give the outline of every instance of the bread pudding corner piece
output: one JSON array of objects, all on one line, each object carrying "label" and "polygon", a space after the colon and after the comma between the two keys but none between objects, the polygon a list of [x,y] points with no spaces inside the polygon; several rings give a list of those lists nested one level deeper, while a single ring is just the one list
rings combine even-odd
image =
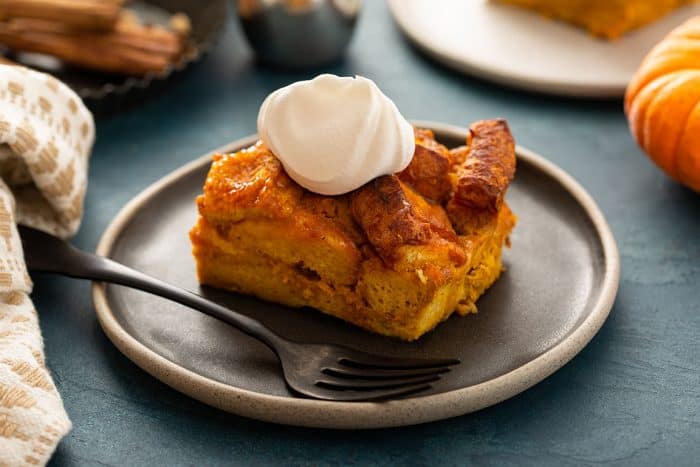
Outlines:
[{"label": "bread pudding corner piece", "polygon": [[338,287],[349,286],[355,283],[361,258],[351,231],[335,225],[343,221],[342,209],[348,210],[347,203],[313,194],[303,189],[287,176],[279,162],[265,146],[260,143],[234,154],[216,155],[204,186],[204,193],[197,200],[200,217],[190,233],[199,279],[201,283],[255,295],[268,300],[295,306],[305,305],[312,294],[318,295],[319,288],[325,288],[324,306],[337,306],[345,300],[324,285],[326,280]]},{"label": "bread pudding corner piece", "polygon": [[501,275],[501,250],[516,220],[502,199],[515,169],[514,146],[508,128],[503,121],[494,120],[474,123],[468,146],[450,150],[436,142],[430,130],[416,130],[416,151],[409,167],[399,174],[380,177],[344,196],[322,196],[305,190],[290,179],[272,153],[261,142],[239,153],[216,156],[204,187],[204,194],[197,199],[200,216],[190,234],[200,282],[292,306],[309,306],[378,333],[414,341],[456,311],[463,313],[475,311],[475,301]]},{"label": "bread pudding corner piece", "polygon": [[545,16],[562,20],[587,29],[591,34],[611,40],[618,38],[629,31],[647,24],[665,15],[671,11],[681,6],[691,3],[695,0],[498,0],[502,2],[534,10]]}]

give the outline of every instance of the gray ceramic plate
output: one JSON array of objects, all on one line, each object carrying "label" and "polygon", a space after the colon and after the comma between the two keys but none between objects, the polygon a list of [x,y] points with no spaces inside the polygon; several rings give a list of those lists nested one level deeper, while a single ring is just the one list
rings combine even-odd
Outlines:
[{"label": "gray ceramic plate", "polygon": [[[465,317],[455,316],[413,344],[375,335],[311,309],[293,309],[226,292],[205,288],[200,293],[262,321],[280,334],[299,340],[340,343],[383,354],[422,357],[456,357],[464,361],[430,390],[410,398],[379,403],[333,403],[295,397],[286,388],[275,356],[262,344],[220,322],[183,307],[143,293],[116,286],[94,285],[93,292],[98,317],[107,335],[124,354],[148,372],[174,388],[213,406],[252,418],[295,425],[337,428],[368,428],[414,424],[460,415],[489,406],[512,396],[541,381],[576,355],[600,328],[612,307],[619,281],[619,258],[615,241],[596,203],[573,179],[551,163],[520,147],[516,179],[509,191],[508,200],[520,220],[512,237],[512,249],[504,253],[507,271],[479,302],[480,313]],[[159,181],[127,205],[106,230],[97,252],[169,282],[193,290],[199,290],[187,234],[197,215],[193,199],[200,193],[210,162],[206,155]],[[465,141],[465,131],[456,127],[416,122],[421,126],[434,128],[438,139],[450,147]],[[229,152],[253,143],[254,135],[222,148]]]}]

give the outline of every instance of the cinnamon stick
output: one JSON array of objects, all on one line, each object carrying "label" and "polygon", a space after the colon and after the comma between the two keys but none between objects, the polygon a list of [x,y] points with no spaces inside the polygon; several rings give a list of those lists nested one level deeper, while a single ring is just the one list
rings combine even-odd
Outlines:
[{"label": "cinnamon stick", "polygon": [[19,19],[0,23],[0,43],[15,51],[35,52],[52,55],[67,63],[96,70],[131,75],[142,75],[152,72],[160,72],[179,59],[184,49],[183,41],[178,35],[163,28],[155,26],[146,26],[127,21],[119,21],[112,31],[104,33],[77,32],[67,29],[61,24],[39,20]]},{"label": "cinnamon stick", "polygon": [[124,0],[2,0],[0,4],[0,18],[6,19],[19,18],[27,18],[54,21],[77,30],[102,31],[111,30],[117,22]]},{"label": "cinnamon stick", "polygon": [[[16,19],[6,22],[13,34],[34,33],[42,33],[53,34],[72,38],[77,41],[86,42],[93,40],[106,42],[112,44],[122,45],[137,49],[170,55],[178,55],[181,51],[183,42],[177,34],[159,26],[136,23],[125,17],[116,24],[113,30],[105,33],[94,33],[70,30],[62,24],[40,20],[22,19]],[[4,43],[1,39],[0,43]]]}]

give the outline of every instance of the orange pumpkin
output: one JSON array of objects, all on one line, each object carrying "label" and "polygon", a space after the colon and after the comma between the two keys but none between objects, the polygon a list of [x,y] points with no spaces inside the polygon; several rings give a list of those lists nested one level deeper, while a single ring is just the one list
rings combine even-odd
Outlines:
[{"label": "orange pumpkin", "polygon": [[671,177],[700,193],[700,17],[696,17],[674,30],[647,55],[628,87],[625,98],[625,110],[633,136],[654,162]]}]

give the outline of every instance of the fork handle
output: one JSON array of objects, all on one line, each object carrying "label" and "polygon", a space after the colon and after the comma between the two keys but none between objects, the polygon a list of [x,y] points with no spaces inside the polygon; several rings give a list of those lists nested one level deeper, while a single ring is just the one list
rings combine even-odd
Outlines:
[{"label": "fork handle", "polygon": [[243,332],[263,342],[275,352],[287,341],[258,321],[206,299],[192,292],[175,286],[128,267],[115,261],[80,250],[65,242],[61,242],[60,251],[54,251],[54,260],[31,269],[36,271],[54,273],[76,278],[116,284],[144,291],[170,300],[189,307],[234,326]]}]

